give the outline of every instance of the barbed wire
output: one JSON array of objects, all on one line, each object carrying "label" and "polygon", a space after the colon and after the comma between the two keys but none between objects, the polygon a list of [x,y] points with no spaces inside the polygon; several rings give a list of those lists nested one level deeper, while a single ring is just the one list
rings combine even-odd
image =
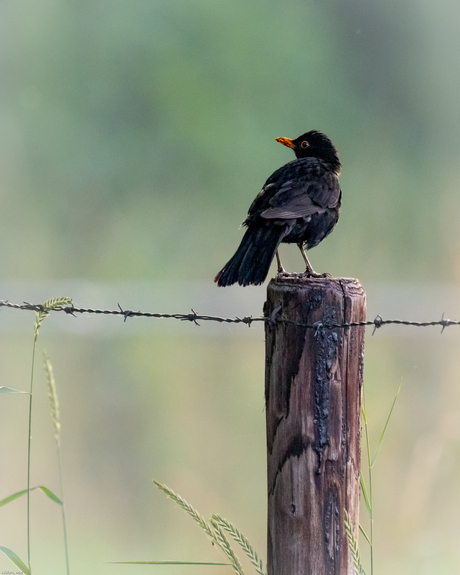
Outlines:
[{"label": "barbed wire", "polygon": [[[273,324],[280,322],[287,323],[302,327],[318,330],[323,329],[374,326],[373,335],[376,330],[385,325],[400,325],[420,327],[429,327],[438,326],[442,327],[441,334],[446,327],[460,325],[460,321],[445,319],[443,314],[440,320],[425,322],[396,319],[385,319],[379,314],[372,320],[355,322],[332,323],[319,321],[312,324],[297,323],[279,316],[281,306],[274,309],[270,316],[262,316],[256,317],[250,316],[230,318],[199,314],[192,309],[191,313],[185,314],[176,313],[172,314],[135,311],[128,309],[123,309],[118,303],[118,309],[112,310],[107,309],[79,308],[72,305],[56,307],[48,311],[63,312],[69,315],[84,314],[119,315],[123,317],[124,321],[132,317],[139,317],[173,319],[192,322],[199,326],[199,321],[212,321],[222,323],[243,323],[250,327],[253,322],[267,322]],[[36,312],[45,311],[43,304],[33,304],[26,302],[19,304],[12,303],[7,300],[0,300],[0,308],[5,307]]]}]

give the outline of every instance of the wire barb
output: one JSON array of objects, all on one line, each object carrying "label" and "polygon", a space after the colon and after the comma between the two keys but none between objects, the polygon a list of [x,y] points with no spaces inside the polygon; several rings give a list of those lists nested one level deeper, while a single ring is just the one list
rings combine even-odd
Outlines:
[{"label": "wire barb", "polygon": [[196,313],[193,309],[191,309],[192,313],[190,314],[188,314],[188,316],[183,318],[184,320],[186,319],[194,323],[195,325],[200,326],[200,325],[197,321],[197,317],[198,317]]},{"label": "wire barb", "polygon": [[66,314],[71,315],[74,317],[77,317],[74,312],[75,310],[75,309],[73,305],[65,307],[64,306],[63,310]]},{"label": "wire barb", "polygon": [[272,325],[275,325],[277,320],[276,318],[277,314],[281,311],[282,307],[281,305],[275,308],[274,308],[269,319],[268,317],[267,319]]},{"label": "wire barb", "polygon": [[130,317],[131,317],[136,313],[131,310],[123,310],[123,309],[118,302],[117,306],[118,305],[120,312],[124,317],[124,324],[129,316]]},{"label": "wire barb", "polygon": [[314,323],[313,326],[315,329],[315,337],[317,337],[319,333],[320,333],[324,326],[323,322],[319,321],[318,321]]},{"label": "wire barb", "polygon": [[444,314],[443,312],[442,317],[440,323],[442,325],[441,334],[442,334],[445,328],[446,327],[447,327],[451,324],[450,320],[444,320]]},{"label": "wire barb", "polygon": [[377,315],[373,322],[374,326],[374,329],[372,335],[374,335],[376,330],[382,326],[384,322],[384,321],[381,315]]}]

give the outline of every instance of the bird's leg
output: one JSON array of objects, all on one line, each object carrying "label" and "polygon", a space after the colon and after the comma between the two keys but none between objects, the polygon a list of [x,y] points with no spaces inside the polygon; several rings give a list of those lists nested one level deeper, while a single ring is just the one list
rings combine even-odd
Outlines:
[{"label": "bird's leg", "polygon": [[308,259],[304,249],[302,243],[299,243],[297,244],[301,252],[303,258],[306,265],[306,271],[305,273],[310,276],[316,276],[320,275],[315,273]]},{"label": "bird's leg", "polygon": [[282,274],[286,273],[286,271],[282,265],[281,262],[279,254],[278,249],[276,251],[277,269],[278,274]]},{"label": "bird's leg", "polygon": [[303,243],[299,243],[297,244],[301,252],[303,258],[306,265],[306,270],[305,275],[308,277],[312,277],[316,278],[327,277],[330,275],[328,274],[319,274],[314,271],[308,259],[304,249],[303,248]]}]

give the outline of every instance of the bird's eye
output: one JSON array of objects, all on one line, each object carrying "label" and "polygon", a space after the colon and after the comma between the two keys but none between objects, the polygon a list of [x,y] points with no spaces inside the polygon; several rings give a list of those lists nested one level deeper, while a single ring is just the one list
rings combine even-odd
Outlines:
[{"label": "bird's eye", "polygon": [[309,145],[308,141],[303,141],[301,144],[301,148],[307,148]]}]

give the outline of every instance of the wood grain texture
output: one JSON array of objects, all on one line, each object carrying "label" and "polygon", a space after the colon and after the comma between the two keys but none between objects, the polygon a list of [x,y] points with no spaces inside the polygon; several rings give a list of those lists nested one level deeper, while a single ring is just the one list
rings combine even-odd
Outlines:
[{"label": "wood grain texture", "polygon": [[[281,308],[276,317],[294,322],[266,322],[266,406],[268,465],[268,575],[354,575],[353,567],[343,523],[344,507],[348,512],[357,531],[359,523],[360,434],[361,391],[363,367],[364,327],[328,328],[328,324],[365,320],[366,306],[365,291],[356,279],[304,279],[284,277],[272,280],[268,287],[264,314],[270,316],[276,308]],[[322,327],[314,329],[295,324],[313,324],[322,321]]]}]

